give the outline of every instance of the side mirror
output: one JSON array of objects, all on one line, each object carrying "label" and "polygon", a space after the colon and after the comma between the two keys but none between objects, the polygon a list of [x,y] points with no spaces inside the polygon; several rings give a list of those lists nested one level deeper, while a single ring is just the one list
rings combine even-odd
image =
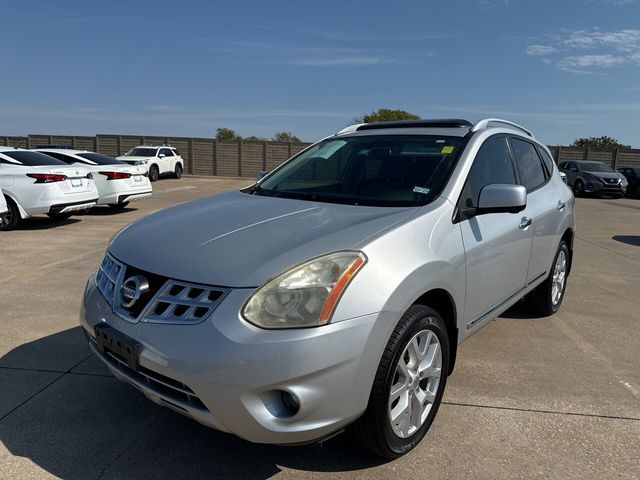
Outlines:
[{"label": "side mirror", "polygon": [[476,209],[476,215],[492,213],[518,213],[526,208],[526,189],[523,185],[507,184],[490,184],[482,188],[479,197],[478,205]]},{"label": "side mirror", "polygon": [[258,181],[265,177],[269,172],[268,170],[260,170],[262,171],[258,171],[256,175],[256,181]]},{"label": "side mirror", "polygon": [[161,154],[158,155],[159,158],[165,158],[166,155],[161,153]]}]

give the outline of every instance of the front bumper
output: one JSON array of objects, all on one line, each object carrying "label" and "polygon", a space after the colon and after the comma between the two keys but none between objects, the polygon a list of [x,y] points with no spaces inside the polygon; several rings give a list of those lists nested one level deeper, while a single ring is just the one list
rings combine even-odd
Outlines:
[{"label": "front bumper", "polygon": [[614,184],[602,183],[597,181],[585,182],[585,193],[593,193],[605,195],[624,195],[627,189],[627,185],[622,183]]},{"label": "front bumper", "polygon": [[[366,408],[372,383],[387,337],[392,314],[372,314],[316,328],[282,331],[261,330],[247,323],[239,317],[239,310],[252,289],[233,289],[209,318],[197,325],[172,325],[141,322],[131,323],[115,315],[96,287],[93,276],[88,283],[81,311],[80,320],[94,352],[109,368],[116,377],[132,384],[154,402],[169,407],[206,425],[257,443],[290,444],[306,443],[325,438],[355,420]],[[111,327],[140,342],[139,369],[135,372],[116,358],[97,349],[94,338],[94,325],[106,321]],[[301,405],[295,415],[283,408],[281,392],[293,393]]]}]

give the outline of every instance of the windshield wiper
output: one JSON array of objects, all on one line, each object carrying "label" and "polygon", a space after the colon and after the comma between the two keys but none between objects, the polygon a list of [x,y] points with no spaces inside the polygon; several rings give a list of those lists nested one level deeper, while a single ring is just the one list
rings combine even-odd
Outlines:
[{"label": "windshield wiper", "polygon": [[253,195],[257,195],[256,194],[264,196],[272,196],[268,191],[261,187],[259,183],[257,183],[250,187],[248,194],[249,193]]}]

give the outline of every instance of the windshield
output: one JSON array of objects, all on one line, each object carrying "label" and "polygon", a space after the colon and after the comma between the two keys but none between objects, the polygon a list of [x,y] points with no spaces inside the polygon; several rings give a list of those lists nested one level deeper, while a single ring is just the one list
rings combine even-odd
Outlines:
[{"label": "windshield", "polygon": [[581,162],[581,166],[583,171],[598,172],[614,172],[614,170],[606,165],[600,162]]},{"label": "windshield", "polygon": [[15,160],[26,166],[38,166],[61,165],[67,165],[66,163],[47,155],[33,151],[25,151],[18,150],[14,151],[3,151],[2,154]]},{"label": "windshield", "polygon": [[99,165],[124,165],[125,162],[120,161],[106,155],[95,153],[78,153],[77,155]]},{"label": "windshield", "polygon": [[389,206],[420,206],[431,202],[442,190],[464,146],[466,139],[457,137],[444,137],[420,135],[379,135],[328,139],[313,146],[290,161],[260,182],[260,188],[248,188],[247,192],[272,196],[358,205]]},{"label": "windshield", "polygon": [[128,156],[154,157],[156,154],[157,149],[155,148],[139,147],[135,147],[128,151],[125,155]]}]

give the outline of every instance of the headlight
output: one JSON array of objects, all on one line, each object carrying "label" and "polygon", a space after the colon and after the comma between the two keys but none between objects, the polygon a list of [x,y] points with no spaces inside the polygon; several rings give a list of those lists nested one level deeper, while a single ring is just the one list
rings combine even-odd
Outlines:
[{"label": "headlight", "polygon": [[148,162],[148,160],[139,160],[134,164],[139,165],[146,165]]},{"label": "headlight", "polygon": [[327,324],[342,294],[351,280],[366,262],[366,256],[360,252],[343,251],[326,255],[296,266],[272,279],[260,287],[249,297],[242,310],[242,316],[251,323],[262,328],[274,329],[312,327]]}]

